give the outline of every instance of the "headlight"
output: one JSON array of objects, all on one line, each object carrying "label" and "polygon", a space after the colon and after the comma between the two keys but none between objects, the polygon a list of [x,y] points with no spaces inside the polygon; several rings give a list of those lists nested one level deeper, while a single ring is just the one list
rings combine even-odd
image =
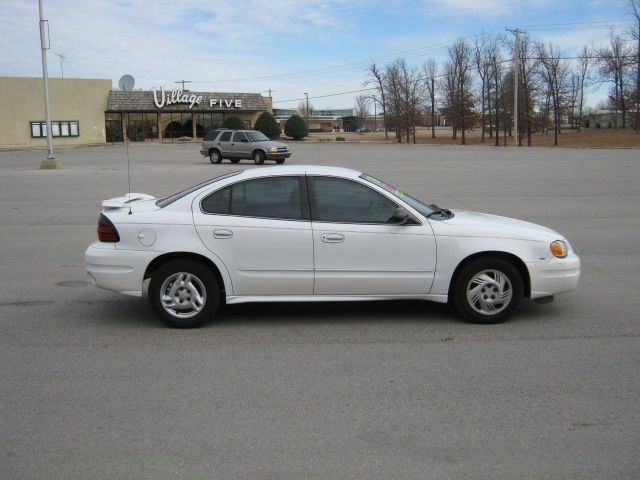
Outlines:
[{"label": "headlight", "polygon": [[565,258],[568,253],[568,247],[565,241],[560,240],[556,240],[550,244],[550,250],[553,255],[558,258]]},{"label": "headlight", "polygon": [[268,148],[269,153],[276,153],[277,151],[277,147],[269,147],[269,150]]}]

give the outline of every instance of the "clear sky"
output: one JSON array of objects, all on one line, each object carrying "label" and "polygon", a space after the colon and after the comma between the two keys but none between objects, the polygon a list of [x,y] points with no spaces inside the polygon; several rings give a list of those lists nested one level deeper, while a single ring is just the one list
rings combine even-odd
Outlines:
[{"label": "clear sky", "polygon": [[[585,44],[597,46],[607,41],[609,23],[622,32],[633,24],[628,0],[425,0],[408,1],[388,0],[350,1],[334,0],[311,2],[288,0],[225,1],[221,0],[43,0],[45,13],[50,25],[49,73],[53,77],[61,74],[59,57],[54,54],[65,54],[64,77],[111,78],[115,87],[121,75],[128,73],[136,78],[136,88],[163,87],[173,89],[177,80],[192,80],[191,90],[226,92],[264,92],[273,89],[274,107],[294,108],[298,101],[282,102],[302,98],[307,91],[315,108],[351,108],[354,103],[354,94],[320,98],[313,97],[362,89],[367,78],[366,65],[370,58],[383,63],[403,55],[411,64],[420,65],[430,56],[441,62],[446,56],[446,46],[462,35],[470,40],[483,31],[505,33],[504,27],[527,28],[532,38],[551,42],[572,55]],[[0,76],[38,76],[42,74],[39,45],[37,0],[0,0]],[[593,104],[603,96],[607,88],[594,89],[588,95],[588,103]]]}]

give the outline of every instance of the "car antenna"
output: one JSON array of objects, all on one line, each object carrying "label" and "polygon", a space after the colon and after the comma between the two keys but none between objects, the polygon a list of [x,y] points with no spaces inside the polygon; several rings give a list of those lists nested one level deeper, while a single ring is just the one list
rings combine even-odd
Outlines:
[{"label": "car antenna", "polygon": [[[131,201],[131,184],[130,163],[130,159],[128,143],[127,138],[124,134],[124,128],[123,131],[123,140],[125,144],[127,163],[128,187],[128,196],[127,194],[129,210],[128,214],[131,215],[132,214]],[[135,85],[135,81],[132,75],[126,74],[120,78],[119,83],[119,88],[125,92],[131,91]]]}]

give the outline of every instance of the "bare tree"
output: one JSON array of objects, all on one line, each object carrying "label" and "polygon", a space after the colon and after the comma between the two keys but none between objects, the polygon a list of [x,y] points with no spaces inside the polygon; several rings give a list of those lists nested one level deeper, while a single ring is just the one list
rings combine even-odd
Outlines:
[{"label": "bare tree", "polygon": [[[490,78],[489,85],[493,82],[493,89],[494,99],[493,103],[494,107],[494,119],[493,124],[495,127],[495,146],[499,146],[500,118],[500,102],[502,95],[503,68],[502,67],[503,61],[496,41],[492,47],[489,54],[490,66]],[[489,99],[491,92],[491,86],[488,93]]]},{"label": "bare tree", "polygon": [[313,115],[314,108],[312,104],[310,102],[308,105],[306,101],[303,101],[298,104],[297,111],[299,115],[306,119],[307,118]]},{"label": "bare tree", "polygon": [[540,60],[541,64],[540,74],[544,80],[553,110],[554,146],[558,146],[558,135],[560,131],[561,118],[560,117],[565,95],[567,77],[569,69],[566,61],[562,59],[561,52],[550,43],[548,49],[543,42],[536,43],[536,50]]},{"label": "bare tree", "polygon": [[584,92],[585,82],[587,79],[589,70],[591,53],[588,47],[585,45],[579,57],[579,78],[580,82],[579,87],[578,118],[578,131],[580,131],[583,121],[584,96]]},{"label": "bare tree", "polygon": [[431,119],[431,134],[432,138],[436,138],[435,129],[435,97],[436,93],[435,84],[435,78],[437,74],[437,64],[433,58],[429,58],[423,65],[423,72],[425,91],[430,102],[430,107],[429,107]]},{"label": "bare tree", "polygon": [[388,139],[387,122],[386,114],[387,110],[387,105],[385,87],[385,78],[384,74],[377,65],[374,61],[371,61],[368,67],[368,70],[372,77],[371,79],[365,82],[365,86],[373,84],[377,90],[381,101],[383,120],[384,126],[385,138]]},{"label": "bare tree", "polygon": [[445,66],[445,70],[446,78],[444,83],[445,91],[445,106],[444,110],[452,120],[453,130],[453,138],[455,138],[457,129],[461,130],[461,144],[466,144],[466,130],[473,126],[474,115],[473,108],[473,95],[471,89],[471,82],[472,54],[471,47],[465,39],[461,38],[448,48],[449,60]]},{"label": "bare tree", "polygon": [[637,40],[637,46],[634,60],[636,71],[636,88],[633,96],[635,100],[635,117],[634,126],[636,133],[640,132],[640,0],[630,0],[633,13],[637,23],[637,29],[632,30],[631,34],[631,38]]},{"label": "bare tree", "polygon": [[[620,108],[622,116],[622,128],[626,128],[626,121],[627,105],[626,98],[628,94],[625,81],[625,68],[628,62],[627,57],[632,53],[623,38],[612,30],[610,37],[610,42],[608,46],[597,50],[597,54],[599,58],[600,71],[603,81],[608,81],[614,84],[614,89],[611,95],[612,103],[616,110]],[[617,111],[614,124],[617,126]]]},{"label": "bare tree", "polygon": [[519,123],[522,129],[519,129],[520,137],[518,140],[520,146],[522,143],[522,138],[526,131],[527,139],[527,146],[532,146],[532,135],[538,126],[538,119],[535,111],[536,103],[535,101],[541,89],[538,73],[540,62],[533,53],[533,45],[529,35],[525,34],[521,37],[519,48],[519,80],[521,91],[519,94]]},{"label": "bare tree", "polygon": [[356,127],[360,130],[367,125],[367,118],[369,114],[369,98],[364,95],[360,95],[355,98],[354,116],[356,120]]},{"label": "bare tree", "polygon": [[484,31],[480,35],[474,38],[475,58],[476,68],[477,68],[481,83],[481,143],[484,143],[485,139],[485,129],[486,121],[485,116],[487,95],[486,94],[486,87],[488,82],[490,82],[490,78],[489,78],[491,65],[490,56],[487,55],[490,45],[490,38]]},{"label": "bare tree", "polygon": [[396,62],[400,73],[400,82],[402,101],[402,113],[407,142],[409,143],[410,135],[413,135],[413,143],[416,144],[416,127],[421,119],[421,107],[423,96],[423,89],[419,70],[415,67],[409,66],[403,58]]}]

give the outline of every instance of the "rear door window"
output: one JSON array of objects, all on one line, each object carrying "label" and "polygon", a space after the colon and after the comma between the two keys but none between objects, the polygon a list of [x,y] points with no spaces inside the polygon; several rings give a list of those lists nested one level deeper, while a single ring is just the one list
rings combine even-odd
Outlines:
[{"label": "rear door window", "polygon": [[232,132],[228,131],[224,131],[220,136],[218,141],[223,142],[228,142],[230,141]]},{"label": "rear door window", "polygon": [[303,197],[306,193],[301,187],[301,177],[295,176],[284,176],[254,179],[237,183],[213,193],[202,200],[201,209],[205,213],[291,220],[302,220],[306,218]]}]

